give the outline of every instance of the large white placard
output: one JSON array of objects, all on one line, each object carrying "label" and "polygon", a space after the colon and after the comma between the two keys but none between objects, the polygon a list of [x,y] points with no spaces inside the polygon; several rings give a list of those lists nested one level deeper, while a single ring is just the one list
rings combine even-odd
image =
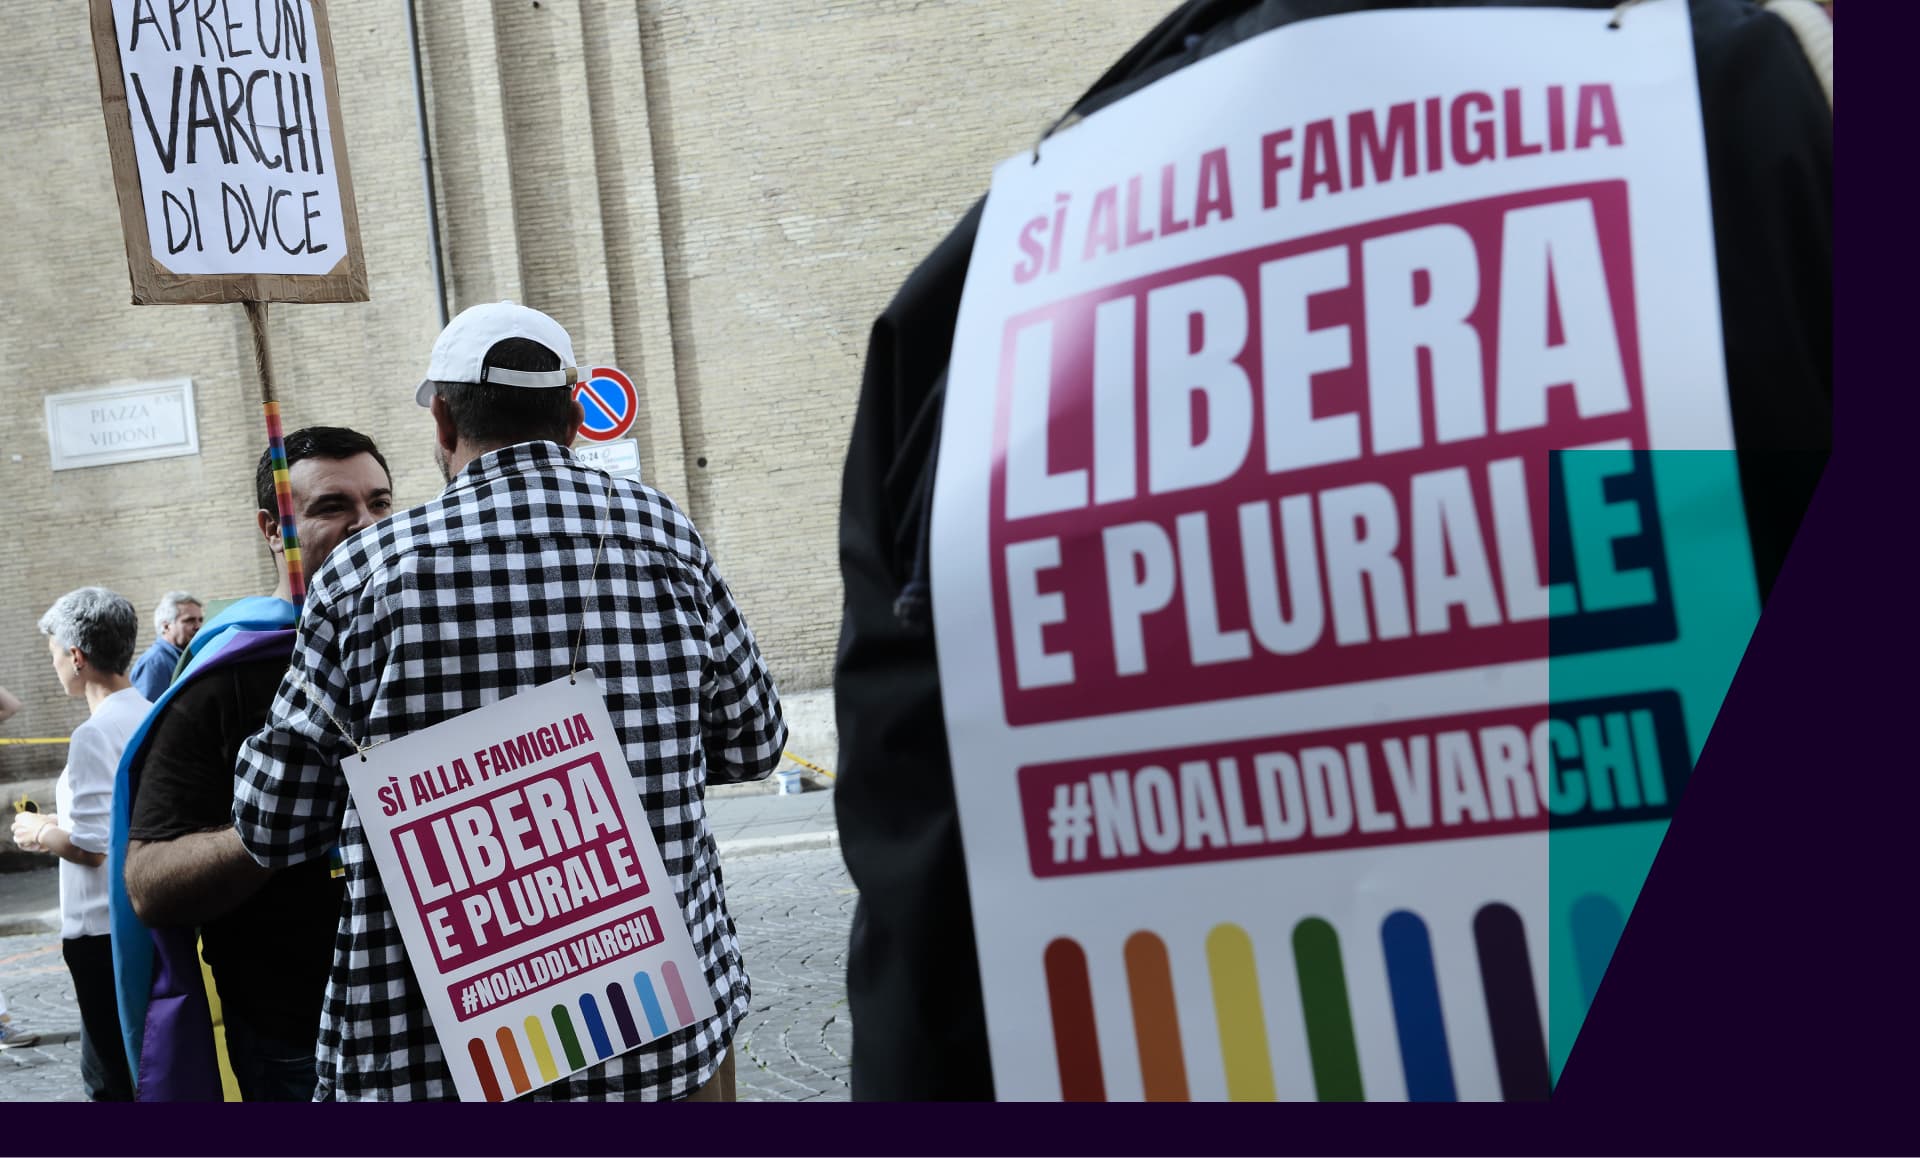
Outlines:
[{"label": "large white placard", "polygon": [[[1604,969],[1611,920],[1630,905],[1752,622],[1751,573],[1719,586],[1698,577],[1746,551],[1727,402],[1702,130],[1686,4],[1652,0],[1611,30],[1605,10],[1402,10],[1304,20],[1195,63],[998,167],[978,232],[953,344],[934,511],[935,625],[998,1094],[1017,1099],[1530,1099],[1549,1089],[1548,1008],[1584,1011],[1576,982],[1548,978],[1549,945]],[[1571,919],[1549,898],[1549,821],[1556,893],[1579,884]]]}]

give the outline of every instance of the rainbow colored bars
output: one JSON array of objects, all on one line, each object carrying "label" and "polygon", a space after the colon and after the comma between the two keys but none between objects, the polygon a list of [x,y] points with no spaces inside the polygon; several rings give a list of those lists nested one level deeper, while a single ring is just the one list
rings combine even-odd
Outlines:
[{"label": "rainbow colored bars", "polygon": [[269,453],[290,585],[291,600],[297,607],[303,604],[306,587],[296,528],[294,522],[289,469],[278,401],[267,401],[263,406],[269,441]]},{"label": "rainbow colored bars", "polygon": [[[554,1004],[548,1012],[554,1033],[550,1039],[545,1021],[536,1013],[524,1017],[521,1035],[510,1026],[500,1026],[489,1041],[484,1035],[469,1038],[467,1047],[487,1102],[504,1101],[667,1034],[671,1028],[650,974],[642,970],[633,974],[631,989],[617,980],[605,986],[605,1003],[614,1023],[609,1027],[598,995],[590,992],[578,995],[579,1027],[575,1027],[574,1012],[564,1003]],[[661,978],[675,1013],[682,1024],[691,1024],[695,1013],[676,965],[669,960],[661,967]],[[536,1070],[530,1072],[520,1046],[523,1037]],[[645,1027],[635,1018],[630,992],[636,999]],[[562,1054],[557,1058],[550,1042],[557,1039]],[[498,1074],[503,1069],[508,1083],[503,1085]],[[502,1065],[494,1066],[495,1050]]]},{"label": "rainbow colored bars", "polygon": [[[1521,917],[1506,903],[1481,906],[1472,922],[1492,1049],[1503,1101],[1546,1100],[1551,1090],[1546,1041]],[[1429,930],[1421,916],[1402,908],[1385,917],[1379,932],[1407,1096],[1412,1101],[1458,1101]],[[1340,939],[1333,925],[1317,916],[1297,922],[1290,937],[1313,1087],[1320,1101],[1366,1101]],[[1276,1083],[1253,941],[1238,924],[1220,923],[1206,935],[1205,953],[1229,1101],[1275,1101]],[[1144,1095],[1147,1101],[1191,1101],[1168,951],[1160,935],[1140,930],[1126,940],[1123,955]],[[1043,958],[1063,1101],[1105,1101],[1107,1097],[1086,952],[1076,940],[1060,936],[1047,945]],[[1598,926],[1610,915],[1615,924],[1592,932],[1585,970],[1595,988],[1617,934],[1617,912],[1599,914],[1597,906],[1586,922]]]}]

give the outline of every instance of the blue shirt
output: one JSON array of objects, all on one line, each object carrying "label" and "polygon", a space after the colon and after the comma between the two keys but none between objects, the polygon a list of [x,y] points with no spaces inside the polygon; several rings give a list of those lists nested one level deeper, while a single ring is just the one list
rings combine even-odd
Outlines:
[{"label": "blue shirt", "polygon": [[179,648],[161,636],[136,663],[129,674],[130,681],[148,701],[157,701],[169,685],[183,651]]}]

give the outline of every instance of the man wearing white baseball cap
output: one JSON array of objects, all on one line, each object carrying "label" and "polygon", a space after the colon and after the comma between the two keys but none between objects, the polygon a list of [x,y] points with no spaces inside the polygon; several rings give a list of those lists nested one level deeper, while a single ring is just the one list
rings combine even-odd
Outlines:
[{"label": "man wearing white baseball cap", "polygon": [[731,1036],[751,996],[702,801],[706,784],[765,778],[778,762],[786,736],[777,693],[739,610],[692,523],[667,497],[648,487],[584,467],[566,449],[581,420],[572,343],[563,326],[539,311],[502,301],[465,310],[443,330],[414,397],[433,415],[437,458],[450,484],[439,497],[341,542],[312,579],[291,667],[266,726],[243,746],[237,771],[235,826],[253,859],[273,867],[326,856],[338,841],[348,886],[318,1042],[319,1100],[409,1100],[453,1097],[454,1086],[339,766],[355,749],[408,735],[567,674],[571,656],[595,672],[706,975],[690,987],[694,1024],[534,1091],[534,1099],[732,1100]]},{"label": "man wearing white baseball cap", "polygon": [[[434,346],[427,373],[416,389],[415,400],[422,408],[430,405],[436,382],[461,383],[488,383],[534,388],[570,386],[576,381],[571,339],[565,330],[547,314],[507,301],[470,307],[448,324]],[[496,343],[516,338],[538,344],[559,358],[560,369],[545,371],[526,371],[489,363],[489,355]]]}]

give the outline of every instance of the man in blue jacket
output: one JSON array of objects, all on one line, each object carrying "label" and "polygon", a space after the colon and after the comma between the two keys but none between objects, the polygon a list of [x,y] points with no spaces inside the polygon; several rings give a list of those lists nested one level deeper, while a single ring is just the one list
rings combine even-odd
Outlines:
[{"label": "man in blue jacket", "polygon": [[169,685],[185,649],[204,623],[204,602],[188,591],[167,591],[156,608],[154,618],[157,636],[154,642],[135,664],[129,676],[132,683],[150,702],[157,701]]}]

